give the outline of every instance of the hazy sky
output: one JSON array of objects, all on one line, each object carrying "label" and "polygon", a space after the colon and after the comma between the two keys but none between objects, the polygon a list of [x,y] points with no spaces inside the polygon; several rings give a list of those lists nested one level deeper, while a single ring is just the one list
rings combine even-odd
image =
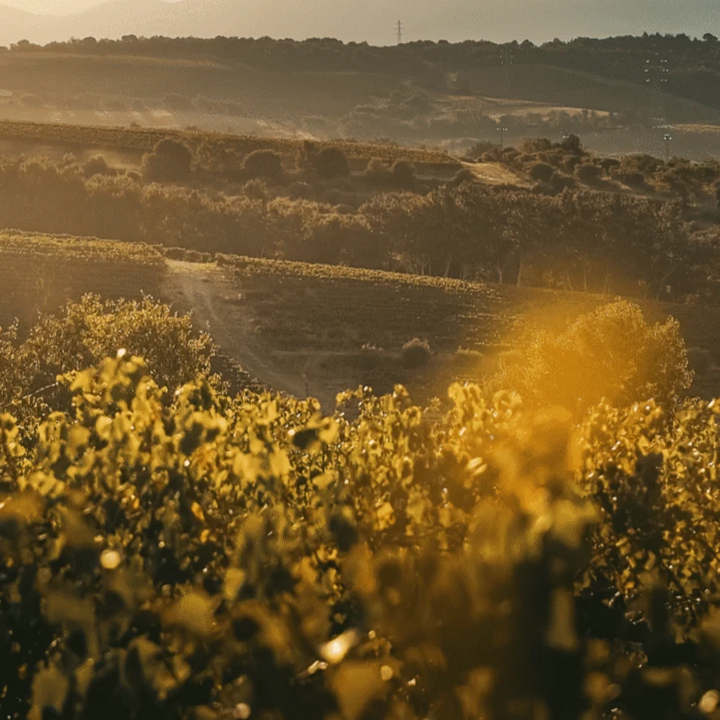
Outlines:
[{"label": "hazy sky", "polygon": [[26,11],[47,14],[70,14],[76,12],[82,11],[90,7],[102,4],[106,0],[2,0],[3,4],[19,8]]},{"label": "hazy sky", "polygon": [[219,34],[258,37],[263,36],[304,38],[322,36],[381,44],[393,43],[395,39],[394,23],[401,18],[404,24],[406,40],[443,38],[452,41],[481,38],[498,41],[530,39],[539,43],[557,37],[602,36],[648,32],[684,32],[698,37],[709,31],[720,35],[720,0],[186,0],[177,6],[164,7],[158,0],[0,0],[0,14],[4,4],[42,15],[65,15],[82,11],[94,6],[109,4],[108,9],[79,18],[28,18],[0,24],[0,46],[26,38],[38,42],[89,36],[119,37],[125,34],[214,37]]}]

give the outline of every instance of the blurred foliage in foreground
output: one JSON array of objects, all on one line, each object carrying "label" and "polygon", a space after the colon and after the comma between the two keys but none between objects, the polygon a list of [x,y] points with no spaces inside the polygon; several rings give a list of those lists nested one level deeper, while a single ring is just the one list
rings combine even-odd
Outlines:
[{"label": "blurred foliage in foreground", "polygon": [[382,398],[362,389],[340,396],[336,415],[322,418],[317,403],[270,395],[223,396],[202,373],[177,390],[158,387],[144,361],[124,352],[59,380],[72,399],[64,413],[43,408],[24,420],[0,417],[0,705],[7,717],[113,719],[329,718],[407,720],[414,718],[720,718],[720,611],[718,607],[718,556],[717,405],[675,398],[617,406],[600,401],[575,420],[569,410],[526,404],[509,389],[488,397],[478,385],[453,386],[447,412],[416,408],[402,388]]}]

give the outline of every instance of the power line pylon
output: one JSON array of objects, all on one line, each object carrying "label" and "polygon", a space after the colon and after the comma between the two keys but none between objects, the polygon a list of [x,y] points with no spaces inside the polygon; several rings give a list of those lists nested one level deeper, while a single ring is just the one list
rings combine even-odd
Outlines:
[{"label": "power line pylon", "polygon": [[403,36],[403,26],[402,21],[398,20],[397,25],[397,44],[400,45],[402,44]]}]

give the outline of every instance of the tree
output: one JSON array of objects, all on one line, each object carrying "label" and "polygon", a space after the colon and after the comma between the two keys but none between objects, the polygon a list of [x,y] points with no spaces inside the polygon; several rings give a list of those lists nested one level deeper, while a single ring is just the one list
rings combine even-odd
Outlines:
[{"label": "tree", "polygon": [[154,181],[174,181],[185,180],[190,177],[193,159],[193,152],[184,142],[170,138],[166,138],[158,142],[153,151],[143,158],[143,173],[147,179]]},{"label": "tree", "polygon": [[339,148],[333,146],[324,148],[315,154],[313,158],[313,166],[321,179],[331,179],[337,177],[345,177],[350,175],[350,165],[346,154]]},{"label": "tree", "polygon": [[283,165],[281,156],[275,151],[267,149],[263,149],[250,152],[243,161],[243,172],[247,177],[252,179],[259,178],[274,180],[279,179],[283,174]]},{"label": "tree", "polygon": [[603,306],[576,319],[565,331],[558,334],[535,330],[521,352],[525,361],[502,368],[496,382],[505,389],[518,391],[526,402],[544,407],[559,405],[571,411],[582,411],[604,399],[607,403],[620,407],[652,398],[661,403],[671,403],[690,387],[692,380],[686,349],[677,321],[670,319],[661,324],[648,325],[637,305],[625,301]]}]

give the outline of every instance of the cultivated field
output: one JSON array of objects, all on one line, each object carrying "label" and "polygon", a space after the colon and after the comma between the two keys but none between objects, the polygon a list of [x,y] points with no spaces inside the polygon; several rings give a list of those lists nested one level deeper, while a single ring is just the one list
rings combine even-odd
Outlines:
[{"label": "cultivated field", "polygon": [[[152,150],[160,140],[170,137],[185,141],[192,149],[204,144],[206,152],[219,153],[233,152],[244,155],[256,150],[267,149],[276,151],[291,163],[302,148],[303,140],[287,138],[272,138],[192,131],[121,127],[92,126],[46,123],[0,121],[0,142],[11,143],[22,148],[59,148],[66,151],[96,149],[105,150],[139,156]],[[440,150],[426,150],[387,144],[369,144],[347,141],[317,142],[318,149],[328,146],[341,148],[354,166],[363,170],[370,158],[378,158],[389,163],[400,159],[412,162],[422,172],[430,172],[435,168],[459,167],[459,161]]]},{"label": "cultivated field", "polygon": [[[476,379],[496,369],[499,356],[510,349],[519,331],[529,328],[561,329],[576,317],[616,298],[604,296],[484,284],[331,266],[220,256],[220,267],[233,273],[236,295],[224,286],[212,305],[226,308],[221,313],[241,315],[252,340],[270,367],[293,383],[304,382],[326,401],[346,386],[370,385],[378,392],[390,390],[395,383],[406,384],[422,397],[443,393],[450,381]],[[713,356],[711,366],[696,378],[695,391],[707,397],[720,393],[720,374],[713,366],[718,361],[715,338],[720,337],[720,313],[716,309],[643,301],[639,302],[648,320],[657,321],[676,316],[688,346]],[[427,340],[434,355],[424,368],[407,368],[403,361],[403,345],[414,338]],[[213,280],[205,280],[205,293],[215,293]]]},{"label": "cultivated field", "polygon": [[0,285],[2,292],[0,299],[0,321],[6,323],[16,317],[25,320],[31,320],[39,310],[53,310],[68,299],[76,299],[86,293],[96,293],[108,298],[137,298],[144,294],[157,295],[165,269],[165,261],[158,250],[147,245],[100,240],[4,231],[0,235]]},{"label": "cultivated field", "polygon": [[[315,395],[330,409],[337,391],[368,384],[379,392],[390,391],[395,383],[407,384],[421,400],[443,394],[450,381],[476,380],[497,369],[499,358],[510,350],[519,333],[533,327],[559,330],[576,317],[614,299],[606,296],[484,284],[343,267],[218,255],[217,262],[201,263],[166,260],[159,249],[140,244],[5,231],[0,236],[0,279],[3,289],[0,318],[5,325],[16,317],[29,322],[39,310],[49,310],[89,292],[108,298],[137,298],[146,293],[172,304],[176,309],[192,311],[197,327],[208,330],[222,351],[217,364],[236,388],[253,379],[297,396]],[[640,301],[646,319],[656,321],[676,316],[687,345],[706,354],[712,362],[696,380],[695,391],[708,398],[720,393],[720,371],[715,369],[720,328],[720,311],[712,308]],[[403,358],[403,346],[415,338],[427,341],[433,354],[425,365],[410,368]]]}]

